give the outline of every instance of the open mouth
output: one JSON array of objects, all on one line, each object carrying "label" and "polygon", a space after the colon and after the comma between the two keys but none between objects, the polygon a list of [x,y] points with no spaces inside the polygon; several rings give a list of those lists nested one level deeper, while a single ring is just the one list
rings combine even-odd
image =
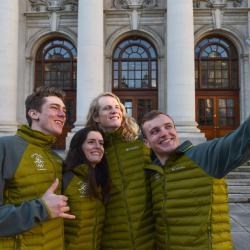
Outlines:
[{"label": "open mouth", "polygon": [[167,138],[169,139],[164,139],[160,141],[160,144],[168,144],[174,139],[172,138]]},{"label": "open mouth", "polygon": [[56,122],[56,124],[62,127],[64,126],[64,122],[58,120],[54,121]]}]

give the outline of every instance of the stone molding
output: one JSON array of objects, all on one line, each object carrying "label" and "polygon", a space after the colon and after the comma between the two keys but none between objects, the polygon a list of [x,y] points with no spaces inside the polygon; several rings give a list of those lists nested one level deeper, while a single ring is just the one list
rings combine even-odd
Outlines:
[{"label": "stone molding", "polygon": [[193,0],[193,4],[194,8],[221,8],[230,7],[228,8],[237,7],[247,7],[247,0]]},{"label": "stone molding", "polygon": [[31,4],[32,11],[37,12],[52,11],[50,12],[61,11],[77,11],[78,4],[78,0],[28,0]]},{"label": "stone molding", "polygon": [[120,9],[153,9],[157,7],[157,0],[113,0],[113,8]]}]

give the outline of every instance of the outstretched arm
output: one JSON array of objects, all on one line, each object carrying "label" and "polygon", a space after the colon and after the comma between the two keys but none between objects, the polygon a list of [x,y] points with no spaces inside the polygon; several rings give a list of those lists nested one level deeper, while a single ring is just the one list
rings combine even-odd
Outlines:
[{"label": "outstretched arm", "polygon": [[210,175],[219,178],[223,177],[229,172],[235,168],[239,166],[250,158],[250,116],[238,129],[223,137],[212,140],[193,147],[187,154],[191,158]]}]

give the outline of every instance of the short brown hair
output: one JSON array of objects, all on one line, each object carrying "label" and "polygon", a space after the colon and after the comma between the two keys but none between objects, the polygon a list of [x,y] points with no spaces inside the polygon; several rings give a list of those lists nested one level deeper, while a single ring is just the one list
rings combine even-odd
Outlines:
[{"label": "short brown hair", "polygon": [[141,131],[144,138],[146,138],[145,132],[143,131],[143,127],[144,123],[148,122],[146,121],[150,121],[152,120],[160,115],[164,115],[171,119],[175,127],[175,125],[174,121],[171,116],[160,111],[156,110],[153,110],[149,112],[144,115],[142,119],[141,126]]},{"label": "short brown hair", "polygon": [[56,96],[60,98],[63,102],[65,97],[65,93],[63,90],[53,87],[49,87],[41,86],[43,87],[38,87],[32,94],[27,97],[25,102],[26,112],[26,118],[28,122],[29,126],[31,126],[32,122],[32,120],[29,115],[28,113],[31,108],[40,112],[41,110],[41,108],[44,103],[45,102],[44,97],[52,96]]}]

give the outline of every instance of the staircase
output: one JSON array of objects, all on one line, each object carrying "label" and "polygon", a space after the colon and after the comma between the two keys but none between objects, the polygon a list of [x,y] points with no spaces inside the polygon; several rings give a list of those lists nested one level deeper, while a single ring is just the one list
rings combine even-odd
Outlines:
[{"label": "staircase", "polygon": [[229,198],[229,203],[250,203],[250,161],[248,161],[241,166],[237,168],[233,171],[228,174],[227,177],[228,190]]}]

